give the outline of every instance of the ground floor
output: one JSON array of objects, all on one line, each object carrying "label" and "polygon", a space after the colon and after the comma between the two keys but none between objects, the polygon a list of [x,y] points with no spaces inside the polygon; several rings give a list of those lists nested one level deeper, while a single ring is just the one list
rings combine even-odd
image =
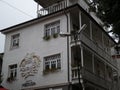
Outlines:
[{"label": "ground floor", "polygon": [[[31,89],[29,88],[29,89],[22,89],[22,90],[114,90],[110,88],[105,88],[97,85],[93,83],[95,83],[87,82],[86,80],[84,84],[84,87],[83,86],[81,83],[69,84],[68,85],[53,86],[52,87],[50,86],[50,87],[44,87],[44,88],[36,88],[36,89],[33,89],[31,88]],[[84,88],[84,89],[83,89]]]}]

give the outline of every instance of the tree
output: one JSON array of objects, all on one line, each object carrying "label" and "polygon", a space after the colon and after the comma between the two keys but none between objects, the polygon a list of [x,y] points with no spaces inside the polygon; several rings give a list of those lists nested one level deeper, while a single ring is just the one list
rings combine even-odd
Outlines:
[{"label": "tree", "polygon": [[91,1],[90,6],[93,10],[94,11],[95,11],[97,16],[103,21],[105,26],[108,27],[112,26],[111,31],[112,32],[113,32],[116,37],[119,38],[119,39],[118,43],[120,43],[120,0],[89,0]]}]

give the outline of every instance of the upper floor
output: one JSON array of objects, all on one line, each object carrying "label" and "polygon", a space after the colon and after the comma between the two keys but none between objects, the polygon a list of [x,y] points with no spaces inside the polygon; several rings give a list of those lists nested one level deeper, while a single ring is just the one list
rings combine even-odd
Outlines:
[{"label": "upper floor", "polygon": [[89,0],[51,0],[53,1],[45,0],[46,1],[39,0],[35,0],[33,1],[37,2],[38,6],[37,7],[37,13],[38,17],[44,16],[49,14],[54,13],[58,11],[63,10],[66,8],[71,7],[69,6],[74,6],[76,4],[80,5],[83,9],[93,17],[96,21],[97,22],[102,25],[103,23],[96,15],[91,9],[89,5],[90,5],[91,1]]},{"label": "upper floor", "polygon": [[[51,0],[53,1],[45,0],[46,1],[38,0],[33,0],[35,1],[39,4],[38,5],[37,11],[38,17],[50,14],[58,11],[63,10],[68,7],[72,6],[76,4],[79,4],[82,8],[88,12],[89,11],[89,7],[85,0]],[[43,8],[41,8],[42,5]],[[40,8],[39,6],[40,4]]]}]

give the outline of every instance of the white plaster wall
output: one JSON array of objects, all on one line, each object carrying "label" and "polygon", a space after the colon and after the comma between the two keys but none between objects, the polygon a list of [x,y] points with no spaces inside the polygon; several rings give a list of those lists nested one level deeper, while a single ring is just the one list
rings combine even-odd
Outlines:
[{"label": "white plaster wall", "polygon": [[[52,84],[66,83],[67,81],[67,43],[66,38],[63,38],[59,36],[55,39],[53,38],[48,41],[43,40],[44,32],[44,26],[45,24],[59,20],[60,20],[60,28],[63,33],[64,33],[67,31],[66,27],[67,25],[66,20],[66,16],[64,15],[56,17],[55,17],[35,24],[30,26],[25,27],[10,33],[6,35],[5,52],[3,63],[3,71],[4,77],[3,75],[4,80],[2,84],[3,85],[11,90],[18,90],[22,88],[21,84],[25,83],[25,79],[24,79],[21,77],[19,67],[20,63],[26,55],[28,53],[33,53],[33,52],[40,57],[41,63],[39,69],[38,74],[34,75],[36,76],[31,76],[26,79],[28,80],[32,80],[37,83],[34,87],[43,86],[49,85]],[[61,68],[62,67],[60,71],[52,74],[52,73],[47,75],[43,75],[43,57],[51,55],[56,54],[59,53],[61,54],[61,60],[62,64]],[[7,83],[6,80],[6,79],[8,75],[8,65],[15,64],[17,63],[18,65],[18,69],[17,80],[11,83]],[[11,36],[12,35],[17,33],[20,33],[20,47],[16,49],[12,50],[10,50]]]}]

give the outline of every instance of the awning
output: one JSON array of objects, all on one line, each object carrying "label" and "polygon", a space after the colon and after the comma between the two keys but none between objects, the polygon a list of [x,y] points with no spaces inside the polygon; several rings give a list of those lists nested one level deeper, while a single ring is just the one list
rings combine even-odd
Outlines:
[{"label": "awning", "polygon": [[7,90],[9,89],[1,88],[0,89],[1,90]]}]

